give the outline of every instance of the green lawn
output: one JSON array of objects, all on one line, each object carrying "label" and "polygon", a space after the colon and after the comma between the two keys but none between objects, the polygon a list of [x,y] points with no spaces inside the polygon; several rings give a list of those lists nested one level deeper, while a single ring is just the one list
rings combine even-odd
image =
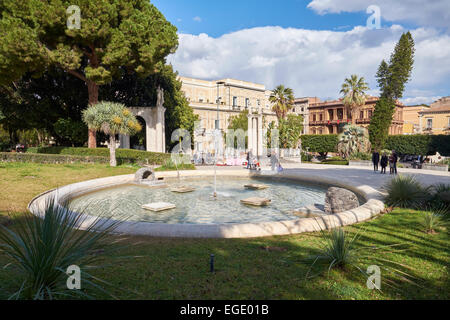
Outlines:
[{"label": "green lawn", "polygon": [[[305,263],[305,258],[316,253],[321,240],[320,233],[258,239],[231,240],[169,239],[134,237],[127,239],[128,247],[119,251],[113,256],[104,256],[103,261],[109,265],[96,271],[95,275],[113,284],[112,292],[120,299],[450,299],[450,284],[448,280],[449,250],[449,236],[446,229],[434,235],[424,233],[420,225],[421,213],[397,209],[370,222],[346,228],[351,233],[360,232],[361,236],[356,245],[361,247],[394,244],[404,244],[408,247],[406,251],[381,255],[386,258],[410,266],[411,274],[415,276],[414,285],[389,274],[381,274],[388,279],[395,280],[400,289],[395,290],[384,286],[381,292],[366,289],[366,280],[360,272],[353,268],[332,270],[328,276],[325,271],[310,280],[305,279],[311,263]],[[23,212],[28,201],[37,194],[51,188],[73,182],[105,176],[132,173],[136,169],[128,167],[111,168],[95,165],[73,165],[69,166],[16,164],[0,164],[0,187],[3,193],[0,197],[0,211]],[[0,299],[4,299],[17,290],[18,281],[9,269],[0,269]],[[209,254],[216,255],[216,274],[209,273]],[[8,262],[7,258],[0,256],[0,267]],[[363,267],[373,264],[369,259]],[[100,293],[96,298],[106,298]],[[124,256],[128,258],[117,259]]]}]

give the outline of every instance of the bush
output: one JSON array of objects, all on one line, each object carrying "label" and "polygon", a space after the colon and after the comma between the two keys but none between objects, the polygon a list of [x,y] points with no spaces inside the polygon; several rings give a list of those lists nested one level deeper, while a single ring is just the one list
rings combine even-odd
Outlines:
[{"label": "bush", "polygon": [[311,152],[316,152],[322,155],[326,155],[328,153],[333,152],[337,152],[338,135],[301,135],[302,149]]},{"label": "bush", "polygon": [[385,201],[387,205],[395,207],[418,209],[422,208],[426,204],[430,197],[429,189],[425,188],[412,176],[406,176],[400,175],[395,177],[390,181],[389,181],[385,187],[387,194]]},{"label": "bush", "polygon": [[401,154],[422,155],[424,156],[437,154],[435,153],[438,152],[443,156],[450,156],[450,135],[395,135],[393,136],[389,136],[386,143],[386,148],[390,150],[395,150]]},{"label": "bush", "polygon": [[161,167],[155,169],[155,171],[167,171],[186,170],[195,170],[195,165],[191,164],[187,164],[183,163],[177,165],[170,159],[171,160],[167,160]]},{"label": "bush", "polygon": [[[157,153],[134,150],[126,149],[117,149],[116,152],[118,163],[140,163],[154,165],[159,165],[163,164],[170,158],[170,154]],[[92,157],[107,157],[109,160],[109,149],[105,148],[98,148],[94,149],[86,148],[53,147],[52,147],[46,148],[29,148],[26,153],[50,154]]]},{"label": "bush", "polygon": [[116,229],[120,222],[115,222],[101,217],[95,218],[90,225],[86,227],[86,232],[80,233],[76,228],[85,221],[86,217],[83,213],[69,214],[66,206],[56,206],[54,199],[48,199],[42,212],[43,218],[29,214],[15,220],[14,230],[0,225],[0,246],[2,253],[9,257],[19,276],[22,281],[21,287],[11,298],[37,300],[67,299],[76,295],[80,297],[89,297],[85,290],[69,290],[66,285],[67,281],[66,271],[69,266],[76,265],[82,269],[83,275],[83,285],[99,289],[98,279],[92,276],[86,271],[102,260],[101,256],[93,253],[100,250],[104,251],[110,248],[114,242],[108,235]]}]

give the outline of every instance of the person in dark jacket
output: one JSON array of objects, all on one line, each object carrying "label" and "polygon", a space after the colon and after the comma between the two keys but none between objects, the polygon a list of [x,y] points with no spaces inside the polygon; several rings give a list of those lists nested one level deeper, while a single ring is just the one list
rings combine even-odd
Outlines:
[{"label": "person in dark jacket", "polygon": [[375,149],[372,156],[372,160],[374,167],[374,171],[377,172],[378,172],[378,168],[380,160],[380,155]]},{"label": "person in dark jacket", "polygon": [[381,168],[381,174],[386,174],[386,168],[388,164],[388,158],[386,153],[383,153],[383,156],[381,158],[381,162],[380,162],[382,170]]},{"label": "person in dark jacket", "polygon": [[393,163],[393,172],[396,176],[397,174],[397,170],[398,156],[395,150],[392,151]]}]

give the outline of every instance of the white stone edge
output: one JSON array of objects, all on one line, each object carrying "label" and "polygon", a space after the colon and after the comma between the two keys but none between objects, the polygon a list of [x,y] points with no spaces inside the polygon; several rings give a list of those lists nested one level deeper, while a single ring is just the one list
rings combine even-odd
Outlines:
[{"label": "white stone edge", "polygon": [[[303,182],[317,183],[338,186],[354,191],[363,196],[367,202],[358,208],[333,215],[311,218],[304,218],[296,220],[258,223],[209,225],[169,224],[123,221],[116,227],[115,233],[140,236],[179,238],[252,238],[289,235],[318,231],[355,224],[372,219],[381,213],[386,208],[382,201],[380,192],[368,186],[357,187],[344,184],[329,177],[286,172],[276,175],[276,178],[288,179]],[[65,199],[106,188],[133,183],[135,175],[123,175],[86,181],[69,185],[48,191],[35,197],[28,205],[28,211],[37,216],[41,216],[47,200],[54,198],[58,205]],[[211,170],[180,171],[181,178],[213,176],[214,172]],[[252,176],[249,171],[237,170],[217,171],[218,176]],[[87,216],[79,226],[79,230],[86,230],[98,217]],[[156,174],[157,178],[177,178],[177,172],[161,172]],[[264,173],[254,174],[254,176],[269,176]]]}]

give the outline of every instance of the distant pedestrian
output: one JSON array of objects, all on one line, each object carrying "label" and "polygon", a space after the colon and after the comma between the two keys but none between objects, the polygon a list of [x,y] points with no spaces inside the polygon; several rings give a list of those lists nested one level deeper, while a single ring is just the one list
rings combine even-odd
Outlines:
[{"label": "distant pedestrian", "polygon": [[383,153],[383,156],[381,158],[381,163],[380,161],[381,167],[381,174],[386,174],[386,168],[388,164],[388,158],[386,154],[387,153]]},{"label": "distant pedestrian", "polygon": [[251,169],[251,165],[252,157],[251,152],[250,150],[247,154],[247,169]]},{"label": "distant pedestrian", "polygon": [[394,172],[394,157],[392,153],[389,157],[389,162],[390,174],[393,174]]},{"label": "distant pedestrian", "polygon": [[378,172],[378,168],[380,160],[380,155],[375,149],[372,156],[372,160],[374,167],[374,171],[377,172]]},{"label": "distant pedestrian", "polygon": [[397,174],[397,170],[398,156],[395,150],[392,151],[393,163],[393,172],[396,176]]}]

